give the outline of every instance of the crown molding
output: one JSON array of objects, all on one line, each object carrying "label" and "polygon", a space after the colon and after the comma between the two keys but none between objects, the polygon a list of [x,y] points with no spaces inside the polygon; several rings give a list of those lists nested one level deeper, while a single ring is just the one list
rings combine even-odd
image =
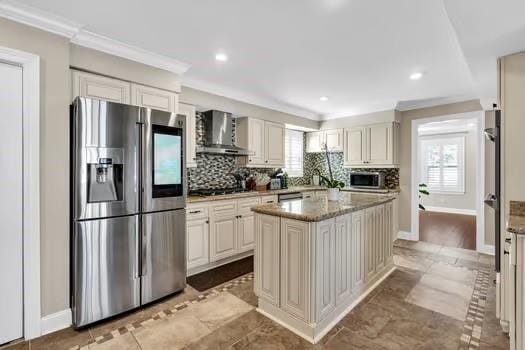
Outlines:
[{"label": "crown molding", "polygon": [[246,103],[292,115],[316,121],[321,121],[321,116],[311,111],[283,104],[278,103],[277,102],[236,91],[226,88],[217,86],[213,84],[189,77],[183,75],[182,80],[182,86],[188,87],[194,89]]},{"label": "crown molding", "polygon": [[25,5],[9,0],[0,0],[0,16],[21,23],[49,32],[69,38],[73,37],[79,31],[82,26],[79,24],[51,14],[33,7]]},{"label": "crown molding", "polygon": [[159,54],[134,46],[85,30],[80,30],[71,40],[72,43],[85,47],[93,49],[134,61],[169,71],[180,75],[186,72],[190,67],[190,65],[166,56]]},{"label": "crown molding", "polygon": [[180,75],[187,71],[191,66],[170,57],[159,54],[134,46],[94,33],[83,28],[83,24],[76,23],[37,8],[18,3],[11,0],[0,0],[0,16],[21,23],[68,38],[72,43],[107,53],[113,55],[169,71]]},{"label": "crown molding", "polygon": [[460,96],[439,98],[426,100],[419,100],[407,102],[399,102],[395,109],[399,111],[407,111],[417,109],[432,107],[450,104],[471,101],[479,98],[474,96],[468,95],[463,95],[465,96]]}]

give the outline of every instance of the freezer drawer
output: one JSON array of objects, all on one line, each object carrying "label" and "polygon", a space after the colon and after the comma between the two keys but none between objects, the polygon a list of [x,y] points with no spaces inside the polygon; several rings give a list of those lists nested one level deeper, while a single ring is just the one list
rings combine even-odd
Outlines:
[{"label": "freezer drawer", "polygon": [[185,209],[152,213],[142,215],[142,250],[141,254],[142,264],[142,305],[183,289],[186,284],[186,271],[185,232],[186,228],[185,221]]},{"label": "freezer drawer", "polygon": [[75,224],[72,245],[72,282],[72,300],[73,322],[77,328],[136,307],[140,306],[140,285],[138,257],[139,223],[139,215],[77,222]]}]

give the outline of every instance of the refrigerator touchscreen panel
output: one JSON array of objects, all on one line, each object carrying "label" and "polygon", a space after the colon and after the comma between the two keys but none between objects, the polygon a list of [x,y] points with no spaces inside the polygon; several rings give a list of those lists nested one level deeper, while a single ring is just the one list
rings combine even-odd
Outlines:
[{"label": "refrigerator touchscreen panel", "polygon": [[152,175],[153,183],[152,194],[153,198],[172,197],[182,196],[183,192],[182,183],[183,174],[182,172],[183,160],[182,129],[178,128],[156,125],[152,126],[153,135],[152,160],[153,160]]}]

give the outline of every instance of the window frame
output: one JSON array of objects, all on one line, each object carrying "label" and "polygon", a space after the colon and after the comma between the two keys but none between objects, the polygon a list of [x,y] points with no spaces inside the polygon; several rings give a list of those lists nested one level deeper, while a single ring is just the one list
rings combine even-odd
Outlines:
[{"label": "window frame", "polygon": [[[283,170],[287,173],[290,178],[297,178],[304,177],[304,146],[305,148],[304,142],[305,132],[298,130],[290,129],[286,128],[285,131],[285,157],[284,168]],[[296,168],[289,169],[289,159],[291,158],[289,147],[290,142],[289,139],[291,137],[290,134],[297,134],[292,137],[297,137],[299,134],[301,139],[300,146],[300,160],[299,165],[300,163],[300,169]]]},{"label": "window frame", "polygon": [[[429,192],[435,194],[458,195],[464,195],[466,192],[466,159],[465,155],[466,151],[466,135],[463,133],[453,133],[449,134],[422,135],[419,138],[420,157],[419,161],[420,167],[420,179],[419,183],[423,183],[427,184]],[[443,147],[447,144],[454,144],[459,146],[458,153],[457,167],[458,169],[458,183],[455,190],[446,189],[444,185],[443,176],[443,169],[445,168],[442,163],[443,153]],[[440,185],[438,189],[430,186],[428,179],[428,168],[429,168],[427,156],[428,144],[433,144],[431,143],[440,145],[440,163],[439,167],[440,171]],[[449,139],[457,139],[457,142],[451,143]]]}]

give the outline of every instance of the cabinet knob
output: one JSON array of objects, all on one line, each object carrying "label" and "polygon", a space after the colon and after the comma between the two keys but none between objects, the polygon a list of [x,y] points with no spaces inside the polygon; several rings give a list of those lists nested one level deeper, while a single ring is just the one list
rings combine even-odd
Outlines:
[{"label": "cabinet knob", "polygon": [[249,159],[249,162],[252,162],[252,159]]},{"label": "cabinet knob", "polygon": [[204,222],[207,224],[209,224],[209,219]]},{"label": "cabinet knob", "polygon": [[265,163],[268,163],[268,160],[266,160]]}]

